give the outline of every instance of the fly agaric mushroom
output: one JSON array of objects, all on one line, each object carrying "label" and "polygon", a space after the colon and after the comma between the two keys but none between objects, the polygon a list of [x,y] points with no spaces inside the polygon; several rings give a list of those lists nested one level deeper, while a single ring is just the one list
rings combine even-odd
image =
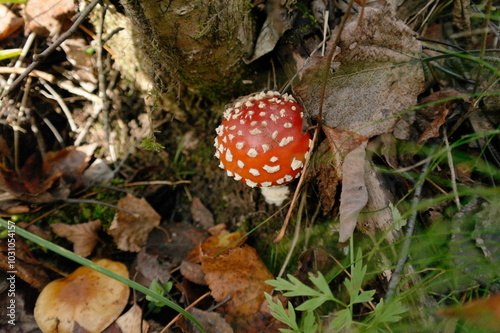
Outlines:
[{"label": "fly agaric mushroom", "polygon": [[302,131],[303,125],[303,112],[301,107],[292,96],[274,91],[267,91],[247,96],[239,99],[225,110],[223,123],[216,129],[217,134],[214,145],[216,149],[215,155],[220,161],[219,167],[226,170],[227,175],[252,187],[260,187],[264,196],[269,204],[281,205],[288,195],[288,188],[284,185],[299,177],[309,152],[312,142],[310,134]]}]

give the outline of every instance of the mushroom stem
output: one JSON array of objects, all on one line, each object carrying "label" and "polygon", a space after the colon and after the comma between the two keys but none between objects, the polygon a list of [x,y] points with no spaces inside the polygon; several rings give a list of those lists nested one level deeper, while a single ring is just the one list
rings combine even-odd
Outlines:
[{"label": "mushroom stem", "polygon": [[288,186],[284,185],[283,186],[263,187],[261,187],[261,191],[263,196],[264,196],[265,200],[268,204],[273,204],[277,206],[281,206],[283,202],[283,201],[287,199],[290,192]]}]

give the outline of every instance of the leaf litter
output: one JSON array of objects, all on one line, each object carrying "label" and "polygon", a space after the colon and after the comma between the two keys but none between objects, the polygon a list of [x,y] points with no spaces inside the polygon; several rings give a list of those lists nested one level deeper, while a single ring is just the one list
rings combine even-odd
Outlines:
[{"label": "leaf litter", "polygon": [[[417,97],[423,90],[423,73],[420,61],[421,45],[416,39],[416,34],[400,21],[389,7],[364,7],[358,16],[352,15],[342,34],[327,82],[327,94],[324,103],[324,117],[322,153],[314,175],[307,175],[310,181],[318,180],[319,199],[325,212],[336,211],[337,189],[341,185],[340,240],[347,241],[356,229],[373,237],[376,231],[389,229],[395,219],[397,230],[404,224],[398,209],[392,203],[392,195],[369,153],[372,148],[393,168],[405,163],[396,147],[398,143],[391,133],[398,122],[400,113],[417,104]],[[215,197],[210,185],[190,199],[190,217],[199,227],[186,223],[160,223],[161,218],[146,200],[130,195],[119,201],[119,206],[139,214],[139,218],[125,212],[117,211],[111,228],[105,227],[117,248],[123,251],[137,253],[134,263],[140,282],[147,286],[154,280],[165,282],[179,278],[183,280],[174,287],[175,296],[187,303],[195,301],[205,290],[210,290],[213,298],[202,306],[188,310],[210,331],[223,332],[274,332],[283,327],[274,320],[262,295],[273,290],[262,281],[274,278],[259,256],[261,248],[247,245],[244,232],[230,233],[220,221],[219,216],[211,212],[206,206],[220,210],[209,197]],[[16,172],[9,146],[0,136],[0,150],[4,158],[1,165],[0,186],[15,198],[37,204],[44,204],[65,199],[82,187],[95,184],[83,175],[88,169],[95,147],[82,155],[74,153],[82,147],[64,148],[44,154],[28,156],[20,167],[21,172]],[[469,101],[455,100],[420,109],[412,115],[398,137],[424,144],[440,138],[451,117],[457,114],[457,105]],[[315,55],[308,60],[294,91],[302,100],[310,119],[317,116],[325,59]],[[281,19],[270,11],[255,52],[259,57],[277,47],[279,38],[270,34],[285,36],[294,15],[293,9],[276,6],[276,12],[283,11]],[[52,7],[45,15],[37,14],[38,22],[28,19],[24,32],[35,31],[53,38],[66,29],[66,20],[74,8],[72,2],[63,1],[64,6]],[[74,252],[89,256],[97,239],[94,221],[78,225],[52,224],[53,228],[73,242]],[[91,93],[96,87],[91,56],[81,54],[86,46],[85,39],[75,39],[73,47],[63,46],[68,60],[75,68],[81,66],[83,76],[89,75],[85,89]],[[36,289],[43,287],[49,279],[28,251],[24,260],[18,258],[19,276]],[[144,315],[135,302],[130,302],[131,308],[108,328],[124,332],[135,332],[148,325],[140,318]],[[299,259],[299,274],[303,279],[310,272],[321,271],[331,266],[330,257],[317,249],[314,255],[306,251]],[[461,92],[442,89],[420,100],[420,104],[439,102],[442,98],[456,97]],[[475,244],[487,257],[492,249],[483,243],[490,235],[480,235],[480,225],[473,230]],[[460,180],[467,178],[474,185],[472,168],[455,164]],[[31,0],[24,11],[25,16],[52,2]],[[196,332],[197,328],[183,318],[176,324],[185,332]],[[478,301],[476,311],[472,305],[471,316],[487,307],[489,311],[498,308],[489,303]],[[263,209],[251,198],[243,203],[256,210]],[[476,127],[483,118],[475,113],[473,120]],[[73,330],[83,329],[84,325],[77,320]],[[283,30],[273,28],[272,24],[286,24]],[[235,196],[228,195],[235,203],[245,196]],[[325,17],[317,11],[313,13],[319,21]],[[191,138],[197,147],[203,140]],[[182,157],[190,158],[187,152],[179,150]],[[34,206],[25,206],[22,211],[30,211]],[[106,180],[111,180],[113,173],[107,172]],[[458,310],[449,315],[461,315]],[[466,25],[468,18],[460,18]],[[345,202],[354,204],[346,208]],[[366,145],[367,137],[373,139]]]}]

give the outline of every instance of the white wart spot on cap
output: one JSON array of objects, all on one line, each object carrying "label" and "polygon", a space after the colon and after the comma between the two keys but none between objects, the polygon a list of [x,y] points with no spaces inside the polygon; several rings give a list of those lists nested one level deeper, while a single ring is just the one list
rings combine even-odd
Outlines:
[{"label": "white wart spot on cap", "polygon": [[287,145],[293,141],[295,137],[289,136],[287,137],[281,138],[283,139],[279,142],[279,146],[282,147],[286,146]]},{"label": "white wart spot on cap", "polygon": [[257,135],[262,133],[262,131],[258,128],[254,128],[248,132],[252,135]]},{"label": "white wart spot on cap", "polygon": [[242,169],[243,169],[245,165],[243,161],[239,160],[237,162],[238,167]]},{"label": "white wart spot on cap", "polygon": [[278,157],[277,156],[273,156],[270,158],[270,162],[274,162],[273,163],[278,161]]},{"label": "white wart spot on cap", "polygon": [[263,169],[269,173],[275,173],[279,171],[280,169],[280,165],[273,166],[265,165],[264,164]]},{"label": "white wart spot on cap", "polygon": [[252,157],[256,157],[258,155],[258,151],[257,153],[256,149],[252,148],[250,148],[247,153],[248,156],[254,158]]},{"label": "white wart spot on cap", "polygon": [[293,170],[301,169],[303,166],[303,162],[299,160],[297,160],[294,158],[291,164],[292,171]]},{"label": "white wart spot on cap", "polygon": [[257,169],[253,168],[250,168],[249,171],[249,173],[253,175],[254,176],[259,176],[260,174],[260,173]]},{"label": "white wart spot on cap", "polygon": [[257,183],[252,181],[248,179],[245,179],[245,183],[249,186],[252,187],[252,188],[257,186],[258,185]]},{"label": "white wart spot on cap", "polygon": [[235,146],[238,150],[241,150],[244,146],[244,142],[237,142]]},{"label": "white wart spot on cap", "polygon": [[230,150],[228,148],[225,155],[225,158],[228,162],[232,162],[233,160],[233,156]]}]

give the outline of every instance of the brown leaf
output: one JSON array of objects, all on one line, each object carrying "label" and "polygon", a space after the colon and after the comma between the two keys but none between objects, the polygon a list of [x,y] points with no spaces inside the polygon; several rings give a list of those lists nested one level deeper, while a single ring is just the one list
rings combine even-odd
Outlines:
[{"label": "brown leaf", "polygon": [[[36,321],[41,330],[46,333],[55,333],[72,332],[79,326],[87,332],[100,332],[118,318],[128,302],[129,287],[92,269],[82,266],[66,277],[55,280],[48,284],[41,292],[36,302],[34,313]],[[94,262],[128,279],[128,270],[124,264],[106,259],[101,259]]]},{"label": "brown leaf", "polygon": [[116,213],[108,232],[113,238],[118,248],[125,251],[138,252],[146,241],[149,233],[154,227],[159,226],[161,217],[149,204],[144,198],[138,198],[128,193],[125,197],[119,200],[118,205],[119,206],[138,214],[138,217],[120,210]]},{"label": "brown leaf", "polygon": [[[219,313],[200,310],[196,308],[193,308],[188,311],[192,316],[196,318],[199,323],[203,326],[207,333],[232,333],[234,332],[230,325],[226,321]],[[197,326],[183,316],[177,323],[184,333],[197,333],[201,332]]]},{"label": "brown leaf", "polygon": [[98,240],[97,230],[101,228],[102,223],[99,219],[85,223],[69,225],[64,223],[55,223],[51,225],[53,232],[62,237],[66,238],[73,243],[73,251],[77,254],[83,257],[89,256],[92,252]]},{"label": "brown leaf", "polygon": [[165,263],[160,263],[158,259],[160,255],[152,254],[147,252],[146,248],[142,248],[137,256],[136,263],[137,261],[136,270],[143,276],[146,281],[140,281],[145,285],[149,285],[153,280],[157,279],[161,282],[164,283],[168,282],[171,276],[170,274],[171,266],[170,268],[171,263],[168,261]]},{"label": "brown leaf", "polygon": [[[388,5],[383,10],[375,8],[365,7],[362,21],[357,15],[351,15],[342,33],[339,45],[339,52],[333,61],[339,68],[332,68],[334,74],[329,74],[326,86],[326,96],[323,106],[323,123],[329,127],[358,133],[369,138],[392,130],[397,120],[397,114],[415,105],[417,101],[417,97],[424,88],[424,78],[422,66],[420,62],[421,45],[416,39],[416,34],[396,17]],[[321,88],[323,84],[326,57],[316,55],[310,59],[304,69],[300,83],[295,88],[296,95],[303,101],[304,107],[315,118],[319,109]]]},{"label": "brown leaf", "polygon": [[55,36],[60,33],[63,28],[63,26],[68,24],[75,8],[74,0],[31,0],[26,3],[23,13],[23,16],[26,22],[25,29],[26,33],[34,32],[43,37],[51,36]]},{"label": "brown leaf", "polygon": [[360,211],[364,208],[368,200],[368,194],[364,179],[365,169],[365,150],[367,143],[366,141],[357,148],[351,151],[346,157],[343,164],[342,171],[343,176],[342,189],[340,200],[341,201],[339,209],[340,219],[339,243],[345,243],[351,236],[356,226]]},{"label": "brown leaf", "polygon": [[6,165],[0,164],[0,189],[8,192],[18,199],[29,202],[36,203],[45,203],[67,198],[72,190],[79,188],[83,185],[82,174],[87,167],[91,157],[97,146],[94,144],[77,147],[68,147],[56,152],[48,152],[43,159],[37,154],[30,156],[23,165],[19,173],[9,169]]},{"label": "brown leaf", "polygon": [[241,246],[246,240],[245,233],[241,232],[234,232],[234,233],[211,236],[201,243],[200,250],[202,256],[212,256],[219,255],[222,251],[227,250]]},{"label": "brown leaf", "polygon": [[207,284],[205,280],[205,275],[202,268],[200,264],[194,263],[187,261],[182,261],[181,265],[180,266],[180,271],[183,276],[190,281],[197,284],[201,285],[205,285]]},{"label": "brown leaf", "polygon": [[[388,188],[387,180],[383,179],[379,173],[374,168],[373,164],[370,162],[365,162],[365,169],[364,180],[368,195],[368,200],[365,207],[364,212],[359,218],[357,225],[358,229],[365,234],[374,236],[377,231],[384,231],[390,228],[393,224],[394,220],[389,204],[394,201],[394,197]],[[390,241],[393,241],[393,232],[386,234],[386,238]]]},{"label": "brown leaf", "polygon": [[[34,288],[40,290],[50,281],[48,274],[45,271],[40,263],[32,257],[28,247],[21,238],[16,238],[15,265],[13,268],[10,264],[12,261],[11,252],[10,254],[6,239],[0,239],[0,270],[7,272],[15,270],[17,278],[21,279]],[[10,272],[7,277],[10,277]]]},{"label": "brown leaf", "polygon": [[215,300],[220,302],[229,297],[232,298],[221,307],[224,311],[226,320],[233,325],[238,325],[238,322],[242,321],[258,312],[264,300],[264,292],[271,292],[272,287],[264,282],[274,277],[268,270],[259,257],[255,249],[249,246],[244,245],[241,247],[235,248],[215,258],[208,256],[201,257],[203,271],[205,272],[205,278]]},{"label": "brown leaf", "polygon": [[203,228],[208,229],[214,226],[214,219],[211,212],[203,205],[202,201],[198,197],[194,197],[192,201],[191,207],[191,211],[193,218],[193,220],[200,224]]},{"label": "brown leaf", "polygon": [[[149,328],[148,323],[144,320],[142,320],[142,309],[138,305],[134,303],[134,305],[125,313],[119,317],[116,321],[117,326],[120,328],[122,333],[133,333],[148,332]],[[140,326],[142,322],[142,327]]]},{"label": "brown leaf", "polygon": [[[446,118],[449,112],[461,101],[457,99],[441,103],[434,104],[428,107],[418,110],[416,122],[418,127],[422,132],[418,140],[418,143],[424,143],[431,138],[440,137],[440,128],[446,122]],[[422,100],[422,104],[432,103],[447,98],[459,96],[459,92],[453,89],[447,89],[438,91],[426,97]]]},{"label": "brown leaf", "polygon": [[19,29],[23,24],[23,19],[17,16],[4,5],[0,3],[0,41],[5,39],[9,37],[12,33]]},{"label": "brown leaf", "polygon": [[336,170],[340,170],[340,156],[333,154],[328,144],[324,141],[318,148],[315,153],[315,157],[313,165],[315,174],[313,177],[317,179],[320,201],[324,212],[330,211],[335,203],[336,194],[338,185],[341,179],[341,173]]}]

